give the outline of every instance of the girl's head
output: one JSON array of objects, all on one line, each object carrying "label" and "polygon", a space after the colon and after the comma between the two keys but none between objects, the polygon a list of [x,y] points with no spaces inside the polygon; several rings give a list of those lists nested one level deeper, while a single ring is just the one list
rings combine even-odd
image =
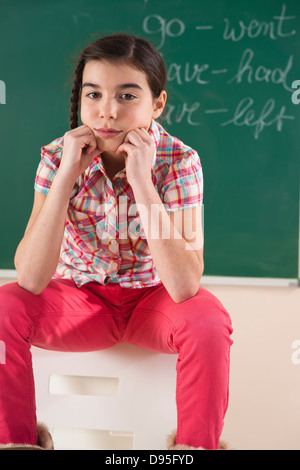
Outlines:
[{"label": "girl's head", "polygon": [[113,151],[113,147],[120,144],[126,133],[134,128],[141,127],[149,128],[152,119],[159,117],[163,110],[166,99],[166,94],[164,90],[166,79],[166,71],[163,59],[159,53],[147,40],[124,34],[117,34],[101,38],[87,46],[81,53],[75,72],[71,100],[71,128],[78,127],[78,111],[80,106],[82,122],[92,128],[95,134],[96,138],[100,139],[99,133],[95,132],[98,129],[111,128],[121,132],[111,140],[107,138],[98,142],[102,149],[105,143],[108,151]]}]

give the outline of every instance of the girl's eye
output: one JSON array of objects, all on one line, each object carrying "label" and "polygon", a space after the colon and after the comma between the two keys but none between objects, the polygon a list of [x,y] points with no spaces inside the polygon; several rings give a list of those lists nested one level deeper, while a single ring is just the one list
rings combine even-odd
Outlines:
[{"label": "girl's eye", "polygon": [[100,97],[100,93],[94,92],[90,92],[92,93],[87,94],[87,98],[88,97],[92,99],[95,99]]},{"label": "girl's eye", "polygon": [[129,93],[124,93],[126,94],[122,94],[121,97],[122,99],[130,101],[128,100],[131,100],[135,99],[135,96]]}]

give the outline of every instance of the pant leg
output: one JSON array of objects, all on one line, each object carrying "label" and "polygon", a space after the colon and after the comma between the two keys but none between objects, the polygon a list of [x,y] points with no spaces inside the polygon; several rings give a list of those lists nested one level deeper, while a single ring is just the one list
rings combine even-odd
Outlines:
[{"label": "pant leg", "polygon": [[[102,299],[100,292],[94,293],[87,287],[77,288],[72,281],[64,280],[56,280],[50,282],[48,286],[40,295],[36,296],[19,287],[16,282],[0,287],[0,340],[5,346],[5,363],[0,364],[0,443],[20,443],[37,444],[35,395],[31,356],[30,348],[32,344],[47,349],[66,351],[87,351],[103,349],[111,346],[119,341],[120,337],[114,306],[108,303],[108,298],[112,291],[99,285],[98,291],[102,290],[103,294]],[[114,287],[114,299],[118,297],[116,290],[118,286]]]},{"label": "pant leg", "polygon": [[154,289],[144,296],[135,309],[130,319],[124,336],[124,340],[148,349],[161,352],[178,354],[177,371],[176,401],[177,407],[177,443],[208,449],[216,449],[219,441],[228,404],[229,372],[229,353],[232,342],[229,336],[232,332],[231,323],[228,313],[218,299],[204,288],[200,288],[197,295],[181,303],[174,303],[164,288],[164,286]]}]

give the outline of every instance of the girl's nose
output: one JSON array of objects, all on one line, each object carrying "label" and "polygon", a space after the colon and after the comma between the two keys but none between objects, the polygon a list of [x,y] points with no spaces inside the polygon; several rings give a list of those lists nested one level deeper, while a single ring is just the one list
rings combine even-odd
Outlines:
[{"label": "girl's nose", "polygon": [[100,106],[99,115],[101,118],[112,119],[116,119],[117,115],[116,107],[115,107],[113,102],[109,100],[108,100],[105,102],[103,101]]}]

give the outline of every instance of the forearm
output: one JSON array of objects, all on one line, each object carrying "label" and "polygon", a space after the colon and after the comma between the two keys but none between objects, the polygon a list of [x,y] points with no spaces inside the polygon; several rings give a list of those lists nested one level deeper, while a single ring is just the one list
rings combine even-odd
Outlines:
[{"label": "forearm", "polygon": [[134,193],[137,207],[153,260],[160,278],[173,300],[177,302],[180,302],[192,296],[198,291],[199,285],[203,270],[203,261],[198,257],[196,252],[183,237],[183,234],[178,231],[172,222],[152,182],[142,186],[140,185],[134,188]]},{"label": "forearm", "polygon": [[64,231],[67,210],[72,187],[72,182],[67,178],[58,172],[53,181],[50,189],[43,205],[32,225],[27,230],[17,249],[15,257],[15,263],[19,285],[25,289],[33,293],[38,294],[46,287],[54,273],[59,259],[61,245]]}]

